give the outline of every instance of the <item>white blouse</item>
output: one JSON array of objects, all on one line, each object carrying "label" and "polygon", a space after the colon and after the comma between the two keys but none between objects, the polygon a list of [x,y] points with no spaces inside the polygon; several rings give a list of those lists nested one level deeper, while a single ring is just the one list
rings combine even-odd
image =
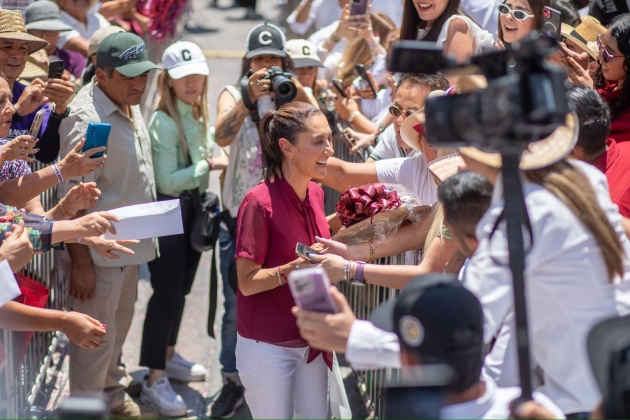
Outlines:
[{"label": "white blouse", "polygon": [[[460,19],[466,23],[471,33],[471,41],[475,46],[474,51],[474,55],[479,55],[486,49],[494,49],[494,39],[492,35],[466,16],[462,15],[453,15],[445,22],[438,36],[436,43],[437,46],[442,46],[447,38],[449,26],[453,20]],[[430,28],[419,29],[417,39],[421,41],[428,32]]]}]

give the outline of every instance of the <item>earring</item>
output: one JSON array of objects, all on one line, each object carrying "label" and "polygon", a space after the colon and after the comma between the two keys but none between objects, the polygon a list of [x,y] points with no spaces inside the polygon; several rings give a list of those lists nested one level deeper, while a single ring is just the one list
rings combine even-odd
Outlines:
[{"label": "earring", "polygon": [[293,158],[292,156],[289,160],[289,165],[291,168],[292,164]]}]

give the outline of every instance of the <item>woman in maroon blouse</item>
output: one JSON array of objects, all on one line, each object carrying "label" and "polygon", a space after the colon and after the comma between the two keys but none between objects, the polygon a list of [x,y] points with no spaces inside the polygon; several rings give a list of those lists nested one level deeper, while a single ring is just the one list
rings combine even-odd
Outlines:
[{"label": "woman in maroon blouse", "polygon": [[330,356],[312,348],[300,337],[295,318],[291,312],[294,302],[286,282],[288,274],[299,267],[309,266],[307,261],[295,256],[296,243],[315,244],[315,236],[331,237],[324,211],[324,194],[322,189],[310,180],[323,178],[326,174],[327,160],[333,155],[332,134],[326,118],[319,110],[308,104],[295,101],[265,115],[260,128],[265,181],[249,191],[240,207],[237,220],[236,259],[239,286],[237,296],[237,368],[245,390],[245,398],[254,418],[328,418],[328,367],[331,362]]}]

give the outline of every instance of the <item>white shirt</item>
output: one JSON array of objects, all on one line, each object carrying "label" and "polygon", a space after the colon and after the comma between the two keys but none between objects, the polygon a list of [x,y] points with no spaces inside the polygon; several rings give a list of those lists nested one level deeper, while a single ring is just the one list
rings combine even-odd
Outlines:
[{"label": "white shirt", "polygon": [[469,15],[473,20],[497,39],[498,35],[498,26],[499,14],[497,6],[502,3],[502,0],[461,0],[460,5],[467,15]]},{"label": "white shirt", "polygon": [[86,15],[87,23],[85,24],[79,21],[64,11],[60,11],[60,17],[62,21],[73,28],[73,30],[60,32],[57,47],[63,49],[66,43],[71,39],[80,36],[87,40],[89,40],[98,29],[105,27],[111,26],[109,22],[100,14],[96,13],[95,9],[91,9]]},{"label": "white shirt", "polygon": [[443,26],[436,42],[436,46],[443,46],[443,44],[446,40],[448,36],[448,30],[452,20],[459,19],[466,23],[471,33],[471,39],[474,40],[474,50],[473,55],[478,55],[484,52],[484,49],[494,49],[494,36],[482,28],[468,17],[460,15],[454,15],[447,19]]},{"label": "white shirt", "polygon": [[[590,368],[585,345],[587,334],[597,321],[617,315],[615,308],[615,293],[606,276],[607,271],[600,249],[589,231],[559,199],[541,186],[526,182],[523,187],[535,245],[527,253],[525,277],[532,357],[543,371],[544,384],[539,390],[547,395],[566,413],[593,411],[601,397]],[[505,221],[501,223],[490,241],[489,234],[503,208],[503,202],[496,199],[502,195],[502,186],[497,182],[492,204],[475,229],[480,244],[466,269],[464,283],[480,300],[483,306],[485,321],[484,332],[486,343],[495,337],[512,309],[512,277],[509,269]]]},{"label": "white shirt", "polygon": [[[287,21],[292,31],[300,35],[305,35],[312,26],[316,30],[329,25],[340,18],[342,10],[339,6],[338,0],[313,0],[311,6],[307,20],[302,23],[296,22],[297,13],[296,9],[288,16]],[[403,9],[403,0],[372,0],[372,13],[380,12],[388,16],[399,29],[402,23]],[[305,0],[301,1],[305,4]]]},{"label": "white shirt", "polygon": [[[485,391],[484,395],[476,400],[464,403],[456,404],[443,407],[440,412],[440,418],[445,419],[489,419],[493,418],[502,419],[508,419],[511,413],[510,408],[510,404],[521,395],[521,390],[519,387],[499,388],[495,382],[490,378],[482,374],[481,380],[485,382]],[[555,418],[561,419],[565,418],[561,410],[546,396],[538,392],[534,392],[532,396],[533,400],[551,412]]]},{"label": "white shirt", "polygon": [[329,81],[336,76],[337,63],[340,61],[346,48],[349,44],[347,38],[341,38],[339,42],[335,45],[331,51],[326,50],[323,46],[324,43],[336,30],[340,21],[336,20],[331,24],[322,28],[310,36],[308,40],[316,46],[318,54],[324,66],[318,69],[318,79],[325,79]]},{"label": "white shirt", "polygon": [[389,112],[389,108],[392,104],[391,95],[392,89],[389,86],[385,89],[378,91],[375,99],[361,99],[361,110],[363,114],[373,122],[380,124]]},{"label": "white shirt", "polygon": [[371,155],[374,160],[381,160],[397,158],[411,157],[421,154],[413,148],[406,156],[404,151],[399,148],[394,124],[390,124],[381,135],[377,145]]},{"label": "white shirt", "polygon": [[[497,336],[491,353],[486,356],[484,363],[484,372],[494,379],[500,386],[515,386],[519,384],[518,362],[516,344],[512,336],[515,329],[514,313],[510,311],[503,323]],[[605,175],[595,167],[582,161],[572,160],[571,163],[577,167],[587,176],[597,195],[599,205],[605,212],[607,217],[617,233],[626,255],[630,255],[630,242],[621,224],[621,216],[618,211],[618,207],[611,201],[607,180]],[[620,281],[611,286],[614,290],[617,312],[621,317],[630,313],[630,281],[630,259],[625,259],[624,264],[624,281]],[[532,359],[532,368],[535,368],[536,361]]]},{"label": "white shirt", "polygon": [[356,320],[353,324],[350,331],[346,347],[345,357],[355,370],[365,370],[391,368],[400,368],[400,347],[398,339],[395,333],[385,331],[378,328],[369,321],[363,320]]},{"label": "white shirt", "polygon": [[400,184],[405,186],[417,195],[422,203],[427,205],[431,205],[437,202],[437,186],[430,173],[425,157],[421,153],[412,157],[404,158],[387,159],[375,162],[377,176],[380,183]]}]

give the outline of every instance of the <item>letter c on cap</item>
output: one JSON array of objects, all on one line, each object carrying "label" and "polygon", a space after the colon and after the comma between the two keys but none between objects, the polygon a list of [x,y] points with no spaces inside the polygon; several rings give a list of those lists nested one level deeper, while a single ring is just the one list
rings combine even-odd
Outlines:
[{"label": "letter c on cap", "polygon": [[312,55],[311,54],[311,51],[309,46],[303,46],[302,51],[303,49],[303,55],[308,56]]},{"label": "letter c on cap", "polygon": [[264,45],[265,46],[269,45],[273,43],[273,38],[272,34],[268,31],[264,31],[259,34],[258,41],[260,45]]},{"label": "letter c on cap", "polygon": [[191,52],[188,50],[181,50],[182,58],[184,61],[191,61],[192,57]]}]

